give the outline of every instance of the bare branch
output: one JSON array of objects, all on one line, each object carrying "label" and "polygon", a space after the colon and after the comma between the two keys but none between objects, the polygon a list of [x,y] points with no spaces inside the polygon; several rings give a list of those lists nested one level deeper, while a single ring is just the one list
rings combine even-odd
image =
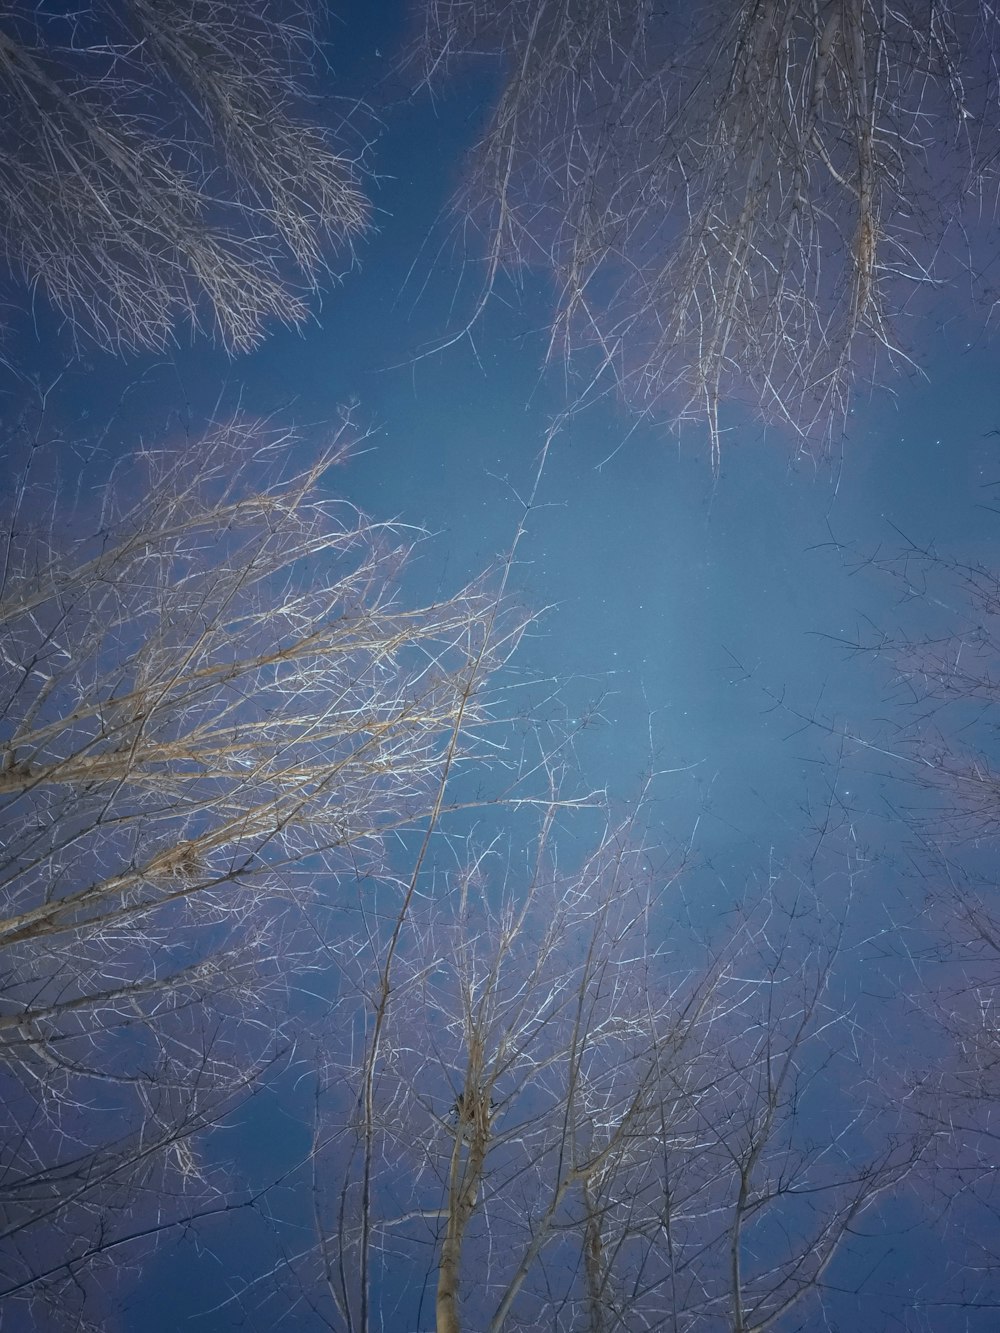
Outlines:
[{"label": "bare branch", "polygon": [[459,60],[501,59],[505,82],[490,125],[475,151],[458,206],[486,235],[485,277],[475,303],[475,319],[502,271],[550,270],[557,286],[549,354],[571,358],[585,397],[615,385],[638,411],[706,420],[717,468],[727,402],[744,402],[807,439],[825,437],[844,417],[854,382],[906,360],[893,321],[917,296],[949,275],[947,239],[960,224],[964,201],[995,169],[995,133],[970,134],[970,126],[996,125],[990,92],[997,20],[990,5],[884,5],[875,0],[731,0],[695,5],[579,0],[424,0],[424,33],[411,58],[423,80],[436,81]]},{"label": "bare branch", "polygon": [[117,467],[95,510],[74,509],[46,494],[44,451],[34,450],[5,517],[6,559],[0,591],[0,905],[0,1078],[4,1115],[0,1192],[4,1221],[22,1248],[7,1273],[7,1290],[42,1301],[56,1232],[73,1236],[72,1283],[85,1289],[88,1265],[135,1231],[149,1172],[199,1179],[188,1140],[222,1115],[288,1043],[282,1014],[295,973],[318,968],[316,939],[303,931],[313,903],[338,898],[342,883],[378,883],[387,833],[425,824],[441,804],[442,770],[477,760],[491,712],[485,679],[515,646],[525,621],[483,581],[433,605],[409,610],[399,602],[400,534],[326,494],[324,477],[350,443],[348,426],[302,466],[291,461],[302,446],[261,422],[224,425],[184,452],[141,450]]},{"label": "bare branch", "polygon": [[286,5],[283,18],[262,2],[238,5],[214,0],[135,0],[113,5],[98,1],[68,14],[51,14],[29,4],[6,5],[0,29],[0,99],[6,131],[0,153],[0,244],[6,262],[28,286],[41,289],[77,333],[108,347],[165,347],[185,320],[194,330],[206,323],[231,351],[255,347],[271,323],[299,324],[309,317],[308,299],[328,274],[333,250],[349,247],[366,225],[367,211],[354,161],[332,147],[329,133],[303,116],[314,47],[307,9]]}]

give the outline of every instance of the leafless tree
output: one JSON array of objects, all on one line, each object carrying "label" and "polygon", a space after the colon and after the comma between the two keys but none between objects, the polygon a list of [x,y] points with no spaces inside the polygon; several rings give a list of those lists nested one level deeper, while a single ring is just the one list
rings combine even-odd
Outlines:
[{"label": "leafless tree", "polygon": [[[851,647],[880,658],[889,666],[893,729],[886,733],[886,748],[901,765],[914,796],[904,807],[907,821],[920,824],[929,843],[953,849],[995,846],[1000,832],[1000,779],[993,756],[994,716],[1000,694],[1000,574],[991,562],[952,554],[934,545],[909,541],[899,552],[862,562],[892,580],[899,592],[896,627],[883,627]],[[919,621],[920,633],[912,628]]]},{"label": "leafless tree", "polygon": [[424,30],[416,59],[427,81],[464,56],[502,62],[502,93],[474,156],[460,206],[487,234],[487,254],[476,319],[502,270],[543,267],[557,285],[550,351],[583,357],[583,393],[614,381],[639,409],[707,418],[716,467],[724,428],[719,409],[733,398],[807,437],[824,436],[845,411],[854,379],[903,358],[896,316],[950,273],[948,254],[976,247],[975,227],[963,228],[962,192],[975,196],[994,171],[998,147],[990,70],[997,37],[995,12],[986,4],[885,5],[872,0],[725,0],[695,5],[634,0],[424,0]]},{"label": "leafless tree", "polygon": [[[577,872],[560,869],[548,821],[531,864],[517,867],[498,842],[409,902],[406,938],[395,946],[390,996],[382,985],[395,918],[389,902],[369,915],[363,935],[343,940],[342,1016],[329,1035],[312,1164],[319,1241],[282,1270],[274,1315],[309,1304],[324,1327],[364,1330],[386,1320],[423,1327],[434,1305],[437,1333],[546,1327],[599,1331],[641,1327],[737,1332],[798,1327],[822,1298],[829,1271],[864,1215],[906,1176],[919,1150],[880,1093],[869,1049],[834,977],[843,937],[804,884],[775,889],[746,913],[718,948],[692,938],[672,890],[682,865],[662,860],[638,839],[633,821],[609,831]],[[257,1310],[275,1273],[247,1293]],[[380,1044],[372,1043],[379,1006],[383,1014]]]},{"label": "leafless tree", "polygon": [[173,1164],[174,1185],[199,1178],[190,1139],[240,1097],[287,1045],[280,1018],[291,976],[317,963],[303,932],[310,902],[384,870],[383,840],[440,806],[442,771],[475,755],[477,728],[490,716],[483,681],[514,644],[523,625],[481,584],[433,605],[409,610],[399,602],[400,534],[325,494],[324,476],[345,454],[348,428],[301,464],[302,444],[263,423],[236,422],[180,449],[140,449],[77,501],[50,482],[60,463],[42,444],[31,448],[5,513],[0,561],[0,1103],[0,1224],[7,1236],[0,1294],[43,1300],[55,1281],[84,1292],[87,1263],[122,1242],[152,1176]]},{"label": "leafless tree", "polygon": [[961,1308],[992,1323],[1000,1300],[1000,1246],[995,1241],[1000,1204],[996,1108],[1000,1095],[1000,914],[996,890],[997,851],[1000,844],[1000,776],[996,761],[997,709],[1000,699],[1000,576],[992,561],[956,555],[937,545],[909,541],[894,554],[864,561],[898,587],[897,627],[881,627],[858,647],[886,671],[892,723],[877,748],[894,781],[893,812],[910,839],[910,864],[916,868],[925,897],[925,922],[914,934],[915,969],[922,980],[911,1001],[924,1018],[929,1043],[908,1095],[933,1133],[934,1150],[919,1177],[925,1201],[945,1232],[952,1272],[942,1289],[919,1291],[917,1305],[926,1305],[929,1328],[940,1308]]},{"label": "leafless tree", "polygon": [[920,964],[925,983],[917,1006],[926,1028],[923,1057],[914,1072],[907,1095],[929,1131],[932,1148],[914,1179],[920,1207],[935,1224],[947,1263],[937,1282],[919,1284],[914,1293],[914,1309],[925,1314],[922,1327],[936,1327],[943,1311],[962,1309],[971,1328],[992,1328],[1000,1301],[1000,1244],[997,1240],[1000,1192],[997,1176],[1000,1144],[995,1116],[1000,1090],[1000,928],[995,880],[982,883],[939,854],[928,863],[925,874],[929,891],[927,944]]},{"label": "leafless tree", "polygon": [[6,4],[0,24],[0,103],[5,129],[0,155],[0,249],[15,275],[47,297],[74,328],[106,346],[162,347],[173,340],[179,321],[210,325],[228,348],[243,351],[260,341],[269,322],[302,323],[335,250],[347,248],[365,225],[366,208],[352,156],[334,148],[329,131],[304,112],[316,44],[309,5],[221,0],[95,0],[62,12],[28,3]]}]

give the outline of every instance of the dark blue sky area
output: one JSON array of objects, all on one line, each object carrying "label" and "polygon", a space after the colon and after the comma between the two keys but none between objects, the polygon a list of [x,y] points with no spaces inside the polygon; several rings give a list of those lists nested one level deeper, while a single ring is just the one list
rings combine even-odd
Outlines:
[{"label": "dark blue sky area", "polygon": [[[713,477],[704,430],[633,422],[610,398],[566,421],[555,435],[517,559],[513,587],[529,606],[546,609],[512,663],[512,706],[548,698],[547,715],[573,733],[568,790],[606,789],[616,803],[634,799],[648,770],[657,772],[648,812],[653,840],[692,849],[688,896],[703,919],[730,906],[769,865],[807,860],[831,814],[877,857],[865,919],[884,923],[884,902],[905,900],[908,833],[894,821],[898,767],[878,750],[893,747],[892,664],[852,652],[848,645],[922,631],[924,610],[867,561],[911,542],[970,557],[994,554],[1000,454],[1000,384],[993,347],[957,314],[931,331],[919,351],[925,374],[901,373],[889,392],[858,400],[837,458],[814,465],[789,438],[729,414],[719,476]],[[527,275],[521,294],[503,289],[467,336],[433,351],[460,327],[474,300],[477,254],[447,213],[467,149],[482,126],[495,88],[466,78],[446,94],[407,96],[402,77],[385,75],[403,34],[402,4],[347,4],[332,48],[338,96],[368,98],[382,124],[367,158],[375,179],[376,233],[358,247],[358,263],[302,333],[277,332],[254,354],[232,361],[200,342],[169,357],[115,361],[95,353],[69,369],[53,399],[53,419],[80,436],[115,411],[103,458],[141,438],[177,441],[208,418],[236,408],[296,422],[307,442],[352,401],[355,420],[374,433],[334,480],[346,497],[375,516],[428,529],[404,583],[412,602],[452,592],[509,550],[549,427],[566,405],[559,369],[543,370],[547,293],[543,278]],[[232,1272],[272,1261],[236,1220],[206,1258],[192,1239],[161,1254],[132,1294],[121,1326],[130,1332],[242,1328],[240,1310],[224,1305]],[[305,1090],[291,1079],[250,1107],[229,1134],[260,1178],[305,1150]],[[278,1192],[273,1209],[299,1218],[299,1206]]]}]

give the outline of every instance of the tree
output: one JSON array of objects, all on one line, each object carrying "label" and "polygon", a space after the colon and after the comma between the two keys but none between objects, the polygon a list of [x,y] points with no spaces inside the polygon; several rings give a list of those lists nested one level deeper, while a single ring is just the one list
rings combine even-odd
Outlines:
[{"label": "tree", "polygon": [[337,1019],[326,1034],[312,1167],[318,1244],[300,1254],[244,1294],[245,1301],[278,1324],[287,1310],[314,1309],[319,1327],[364,1330],[388,1321],[450,1333],[463,1329],[585,1328],[594,1333],[632,1327],[740,1331],[802,1327],[863,1215],[904,1179],[920,1151],[881,1092],[857,1017],[838,992],[844,935],[805,883],[772,886],[716,947],[692,936],[672,892],[683,867],[661,859],[637,837],[634,819],[608,831],[576,872],[558,866],[551,812],[529,865],[513,865],[502,842],[487,847],[407,903],[406,938],[392,953],[392,981],[385,980],[397,918],[389,899],[337,947],[344,975]]},{"label": "tree", "polygon": [[444,769],[472,756],[477,726],[489,717],[482,682],[515,643],[522,626],[481,583],[434,605],[407,610],[397,594],[404,551],[394,530],[323,494],[324,476],[346,454],[349,427],[300,467],[289,462],[303,446],[263,423],[234,422],[182,450],[137,449],[73,507],[68,490],[47,491],[60,466],[45,445],[33,441],[4,518],[0,576],[0,896],[0,1104],[0,1221],[5,1238],[0,1297],[17,1295],[67,1310],[88,1290],[87,1265],[122,1246],[151,1199],[159,1221],[181,1214],[199,1173],[190,1140],[222,1115],[287,1048],[286,997],[297,969],[323,970],[309,926],[310,904],[346,879],[368,885],[386,870],[382,842],[440,805]]},{"label": "tree", "polygon": [[965,1312],[969,1328],[993,1328],[1000,1303],[1000,1245],[997,1241],[997,1218],[1000,1211],[997,1170],[1000,1135],[995,1122],[1000,1091],[1000,913],[997,909],[995,878],[983,884],[948,857],[927,866],[927,932],[930,940],[920,961],[925,990],[915,998],[930,1033],[934,1034],[934,1053],[912,1077],[908,1097],[927,1126],[933,1147],[916,1178],[922,1202],[942,1239],[947,1265],[940,1281],[915,1291],[915,1308],[926,1310],[930,1328],[939,1309],[957,1308]]},{"label": "tree", "polygon": [[254,347],[271,321],[300,324],[309,316],[307,299],[327,272],[333,249],[349,246],[366,224],[366,207],[352,158],[332,146],[329,132],[302,115],[315,43],[306,6],[276,10],[265,0],[236,4],[226,0],[98,0],[67,12],[26,3],[6,5],[0,25],[0,104],[6,129],[0,155],[0,254],[16,276],[47,297],[74,329],[106,347],[163,347],[173,340],[179,321],[210,325],[229,349]]},{"label": "tree", "polygon": [[[887,739],[905,765],[913,787],[927,796],[922,814],[918,803],[908,803],[908,823],[917,820],[940,847],[993,845],[1000,834],[1000,780],[991,752],[994,713],[1000,692],[997,672],[1000,661],[1000,574],[990,562],[950,554],[931,543],[923,546],[908,539],[899,553],[864,561],[898,587],[902,629],[881,629],[874,643],[853,643],[852,648],[886,658],[892,666],[891,693],[896,724]],[[907,629],[919,609],[922,624],[930,627],[918,635]]]},{"label": "tree", "polygon": [[946,1237],[950,1273],[939,1289],[919,1293],[934,1320],[937,1307],[951,1307],[984,1314],[992,1327],[1000,1297],[1000,1246],[996,1242],[998,1209],[996,1106],[1000,1097],[1000,910],[997,900],[996,867],[1000,821],[1000,776],[995,755],[996,715],[1000,697],[1000,575],[993,563],[908,540],[899,552],[867,561],[898,588],[900,629],[880,629],[873,642],[851,645],[889,664],[893,727],[877,750],[892,761],[904,795],[894,800],[893,813],[912,841],[909,860],[918,870],[925,895],[923,929],[914,933],[913,959],[921,981],[911,1000],[937,1041],[907,1094],[933,1134],[934,1151],[920,1174],[922,1188]]},{"label": "tree", "polygon": [[[480,223],[488,242],[476,319],[503,268],[543,267],[555,281],[551,350],[582,359],[585,396],[612,380],[640,410],[707,418],[717,468],[723,403],[744,397],[769,420],[788,425],[804,437],[827,434],[846,410],[854,378],[904,358],[894,317],[949,274],[946,240],[962,225],[962,193],[975,194],[994,169],[989,67],[997,36],[995,13],[985,4],[881,5],[871,0],[723,0],[703,6],[575,0],[426,0],[420,69],[429,81],[461,57],[500,57],[503,90],[473,159],[459,207]],[[977,253],[974,224],[959,239]]]}]

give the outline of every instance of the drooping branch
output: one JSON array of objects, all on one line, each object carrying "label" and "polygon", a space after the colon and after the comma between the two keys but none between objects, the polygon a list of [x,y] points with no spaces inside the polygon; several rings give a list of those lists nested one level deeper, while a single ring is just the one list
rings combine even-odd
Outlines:
[{"label": "drooping branch", "polygon": [[0,26],[0,102],[8,132],[0,149],[0,251],[15,275],[43,292],[78,333],[109,347],[162,347],[175,340],[180,323],[205,324],[233,351],[256,346],[272,322],[300,324],[337,251],[349,250],[368,220],[354,155],[334,148],[329,129],[311,121],[305,110],[315,53],[314,20],[307,6],[135,0],[116,5],[98,0],[70,14],[49,13],[29,4],[7,5]]},{"label": "drooping branch", "polygon": [[585,396],[614,384],[639,411],[707,420],[717,467],[724,406],[739,401],[808,439],[827,436],[846,411],[855,377],[905,359],[895,316],[948,273],[950,233],[962,226],[963,198],[994,170],[995,114],[989,92],[998,29],[990,7],[952,4],[885,6],[872,0],[721,1],[695,6],[628,0],[598,7],[583,0],[425,0],[423,36],[412,57],[423,79],[438,82],[460,60],[500,59],[505,82],[488,128],[474,151],[458,208],[480,225],[486,238],[485,278],[474,307],[477,314],[502,271],[550,270],[556,287],[550,352],[572,360]]}]

